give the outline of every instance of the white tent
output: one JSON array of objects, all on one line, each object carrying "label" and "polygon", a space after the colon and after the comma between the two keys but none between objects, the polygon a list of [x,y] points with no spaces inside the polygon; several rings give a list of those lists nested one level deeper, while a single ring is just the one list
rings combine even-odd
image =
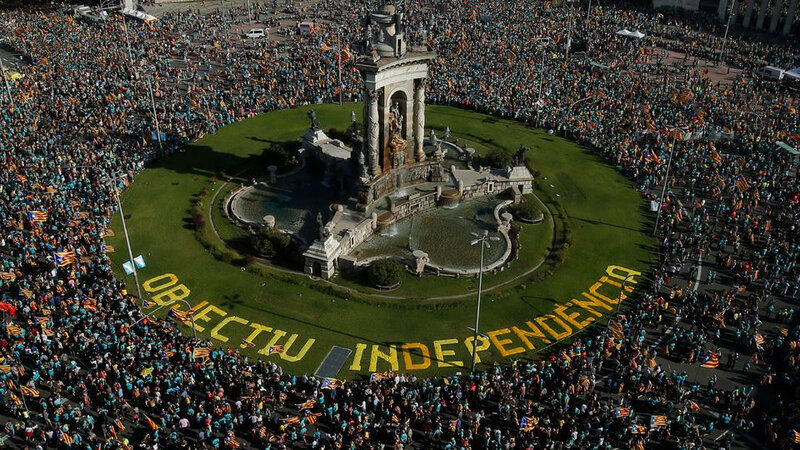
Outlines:
[{"label": "white tent", "polygon": [[789,70],[783,73],[785,78],[790,78],[795,81],[800,81],[800,68],[794,68],[796,69]]},{"label": "white tent", "polygon": [[623,30],[619,30],[616,34],[621,36],[630,38],[639,39],[643,38],[646,34],[636,31],[632,31],[625,29],[621,29]]},{"label": "white tent", "polygon": [[154,22],[158,20],[156,17],[137,10],[122,8],[122,14],[139,19],[147,23]]}]

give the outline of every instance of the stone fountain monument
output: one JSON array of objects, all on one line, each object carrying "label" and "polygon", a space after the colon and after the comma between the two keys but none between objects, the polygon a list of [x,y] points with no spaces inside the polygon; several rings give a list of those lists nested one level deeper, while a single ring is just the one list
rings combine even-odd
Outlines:
[{"label": "stone fountain monument", "polygon": [[404,12],[388,1],[384,1],[378,10],[367,15],[364,24],[364,51],[358,58],[355,66],[360,72],[363,82],[364,118],[362,152],[366,175],[362,183],[362,191],[358,202],[364,207],[375,199],[403,185],[442,176],[435,164],[424,164],[426,157],[424,150],[425,104],[425,84],[428,74],[428,64],[436,57],[435,53],[425,48],[408,48],[402,23]]}]

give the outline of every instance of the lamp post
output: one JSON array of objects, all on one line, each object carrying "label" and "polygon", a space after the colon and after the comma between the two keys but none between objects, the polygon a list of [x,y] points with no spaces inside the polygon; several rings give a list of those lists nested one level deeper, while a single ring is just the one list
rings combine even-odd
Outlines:
[{"label": "lamp post", "polygon": [[731,6],[726,27],[722,44],[718,58],[718,64],[721,63],[724,53],[726,45],[727,38],[729,30],[735,9],[736,5],[736,0],[733,0]]},{"label": "lamp post", "polygon": [[[542,106],[542,97],[544,77],[544,73],[546,53],[546,49],[542,47],[542,60],[540,65],[540,69],[538,95],[536,107],[536,122],[535,124],[538,128],[539,124],[540,113]],[[550,37],[544,37],[536,40],[536,42],[542,41],[549,42]]]},{"label": "lamp post", "polygon": [[0,71],[2,74],[7,93],[12,109],[16,109],[14,101],[9,84],[6,73],[5,68],[2,57],[0,57]]},{"label": "lamp post", "polygon": [[127,229],[126,221],[120,198],[117,183],[117,175],[113,173],[111,180],[113,187],[114,194],[120,214],[121,219],[128,252],[133,273],[137,290],[137,295],[140,300],[144,301],[141,291],[136,264],[134,260],[133,254]]},{"label": "lamp post", "polygon": [[[187,311],[191,311],[191,307],[186,300],[179,299],[175,299],[170,301],[163,304],[151,311],[147,313],[141,318],[133,323],[132,326],[136,325],[147,318],[151,316],[158,311],[168,306],[171,306],[178,302],[181,302],[185,304],[187,308]],[[190,316],[193,333],[195,341],[197,341],[197,334],[194,319],[192,313]]]},{"label": "lamp post", "polygon": [[[138,298],[142,299],[141,289],[131,247],[129,235],[127,229],[127,225],[118,190],[117,180],[118,174],[113,172],[109,177],[101,180],[103,184],[110,183],[113,189],[114,195],[120,214],[121,219],[123,226],[123,231],[132,268],[136,285]],[[93,165],[73,165],[71,166],[61,166],[61,167],[74,169],[81,168],[97,168]]]},{"label": "lamp post", "polygon": [[477,340],[479,333],[479,328],[480,312],[482,288],[482,280],[484,265],[484,252],[485,248],[490,248],[490,241],[499,241],[500,239],[495,236],[489,236],[488,230],[484,230],[482,235],[475,232],[470,233],[474,238],[470,243],[471,247],[479,243],[481,246],[481,252],[479,272],[479,283],[477,297],[476,316],[475,320],[474,333],[472,344],[472,356],[471,371],[474,372],[475,370],[477,354]]},{"label": "lamp post", "polygon": [[677,140],[678,127],[673,128],[673,137],[669,155],[664,179],[664,183],[662,189],[658,206],[657,217],[654,226],[653,233],[654,237],[657,233],[658,227],[660,220],[662,205],[664,201],[666,191],[668,183],[669,175],[674,152]]},{"label": "lamp post", "polygon": [[341,106],[343,103],[343,93],[342,70],[342,55],[341,30],[337,27],[337,36],[338,58],[338,71],[339,93],[339,105]]},{"label": "lamp post", "polygon": [[[615,317],[618,317],[621,303],[626,289],[627,282],[635,277],[653,283],[654,290],[658,290],[658,283],[654,280],[650,278],[639,275],[630,275],[624,279],[621,284],[621,289],[616,306],[614,314]],[[606,324],[605,334],[607,337],[610,324],[610,319]]]},{"label": "lamp post", "polygon": [[124,11],[122,9],[124,9],[124,5],[122,4],[122,0],[120,0],[121,13],[123,26],[125,37],[129,59],[130,64],[134,64],[129,38],[125,15]]},{"label": "lamp post", "polygon": [[[159,123],[156,108],[151,80],[147,77],[148,90],[152,109],[153,117],[153,121],[155,125],[158,143],[159,145],[159,149],[163,154],[163,147],[162,143]],[[155,79],[155,67],[153,67],[153,76]]]}]

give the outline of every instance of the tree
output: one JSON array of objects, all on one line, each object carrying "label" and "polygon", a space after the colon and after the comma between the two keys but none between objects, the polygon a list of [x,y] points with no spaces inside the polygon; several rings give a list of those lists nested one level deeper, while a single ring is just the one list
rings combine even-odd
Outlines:
[{"label": "tree", "polygon": [[501,148],[492,148],[486,155],[483,159],[483,165],[490,166],[496,168],[505,168],[510,166],[512,162],[514,156],[511,151]]},{"label": "tree", "polygon": [[383,287],[393,286],[400,282],[403,271],[403,264],[393,259],[385,258],[372,262],[368,267],[366,273],[368,281],[373,285]]},{"label": "tree", "polygon": [[527,194],[522,197],[521,202],[513,207],[512,211],[517,218],[528,221],[533,221],[539,218],[542,213],[533,195],[531,194]]},{"label": "tree", "polygon": [[254,252],[259,255],[265,257],[270,258],[275,256],[275,252],[274,247],[268,236],[262,233],[257,233],[251,237],[251,245]]},{"label": "tree", "polygon": [[282,258],[291,252],[291,238],[278,230],[266,228],[261,228],[256,234],[251,237],[251,245],[254,251],[258,254],[268,258],[277,256]]}]

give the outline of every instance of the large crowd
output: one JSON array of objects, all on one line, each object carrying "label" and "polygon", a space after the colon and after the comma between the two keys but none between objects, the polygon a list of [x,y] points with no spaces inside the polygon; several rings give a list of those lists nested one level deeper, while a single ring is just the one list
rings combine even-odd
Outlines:
[{"label": "large crowd", "polygon": [[[245,358],[234,351],[213,348],[204,363],[194,358],[195,343],[164,321],[144,321],[137,301],[113,275],[102,245],[115,204],[114,187],[121,188],[148,164],[223,126],[265,111],[338,100],[337,53],[328,47],[339,27],[346,44],[343,98],[359,101],[361,80],[351,65],[361,34],[351,23],[365,12],[356,0],[324,0],[311,10],[293,12],[297,19],[325,12],[332,25],[310,38],[282,32],[280,50],[273,40],[244,41],[229,29],[255,19],[276,29],[275,2],[200,14],[189,10],[165,14],[152,26],[111,14],[106,22],[87,23],[58,8],[0,10],[2,45],[31,59],[22,79],[10,83],[11,96],[0,95],[0,306],[5,318],[0,335],[0,412],[8,418],[0,438],[22,448],[448,448],[731,448],[738,444],[790,449],[797,442],[800,333],[795,308],[800,291],[800,189],[797,163],[775,147],[776,141],[799,144],[798,102],[790,92],[752,76],[763,62],[792,67],[799,61],[794,43],[731,35],[722,63],[743,70],[733,80],[714,78],[706,61],[719,55],[721,27],[691,16],[665,16],[631,6],[598,6],[566,15],[562,7],[542,1],[408,1],[407,31],[414,41],[439,52],[429,80],[430,102],[469,108],[538,125],[593,149],[631,178],[643,196],[658,203],[668,167],[670,171],[658,227],[661,240],[651,288],[639,290],[609,328],[582,335],[552,355],[495,366],[479,373],[441,378],[418,378],[401,374],[333,385],[311,376],[290,376],[272,363]],[[742,375],[723,387],[712,369],[702,378],[670,367],[669,361],[713,365]],[[644,31],[646,38],[634,41],[614,34],[621,28]],[[676,67],[667,50],[689,54]]]}]

